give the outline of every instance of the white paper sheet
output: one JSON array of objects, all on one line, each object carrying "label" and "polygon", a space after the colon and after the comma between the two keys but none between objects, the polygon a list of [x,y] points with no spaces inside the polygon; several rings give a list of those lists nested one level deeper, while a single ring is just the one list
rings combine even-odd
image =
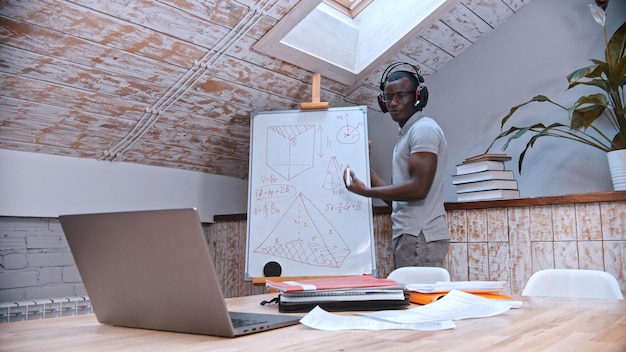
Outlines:
[{"label": "white paper sheet", "polygon": [[503,303],[498,300],[492,300],[465,292],[456,290],[452,290],[442,298],[432,303],[423,306],[401,311],[382,311],[366,314],[367,316],[388,321],[400,323],[414,323],[443,320],[447,319],[458,320],[470,318],[480,318],[493,316],[504,313],[510,309],[511,305]]},{"label": "white paper sheet", "polygon": [[301,319],[300,323],[312,328],[322,330],[351,330],[355,329],[368,330],[385,330],[394,329],[417,330],[427,331],[438,330],[451,329],[455,327],[454,323],[450,320],[438,321],[419,323],[399,323],[376,319],[365,316],[344,316],[330,313],[317,306]]},{"label": "white paper sheet", "polygon": [[479,296],[456,290],[452,290],[444,297],[434,303],[406,310],[388,310],[369,313],[362,313],[358,316],[346,316],[329,313],[319,307],[315,308],[299,321],[303,324],[312,328],[324,330],[341,330],[358,329],[373,330],[396,329],[427,330],[437,330],[450,329],[455,327],[453,320],[489,317],[504,313],[510,309],[512,305],[495,300],[490,300]]}]

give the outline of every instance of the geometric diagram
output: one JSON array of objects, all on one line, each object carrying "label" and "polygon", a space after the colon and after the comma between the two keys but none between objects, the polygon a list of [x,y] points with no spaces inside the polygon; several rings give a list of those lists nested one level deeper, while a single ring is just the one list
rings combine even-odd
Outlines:
[{"label": "geometric diagram", "polygon": [[310,200],[300,193],[293,202],[271,232],[265,239],[254,251],[310,265],[339,268],[351,251],[336,230],[324,216],[313,204]]},{"label": "geometric diagram", "polygon": [[324,182],[323,188],[329,190],[335,189],[339,187],[343,184],[342,173],[339,165],[335,156],[333,156],[330,160],[328,165]]},{"label": "geometric diagram", "polygon": [[340,128],[338,132],[336,137],[339,142],[343,144],[352,144],[357,143],[360,137],[360,134],[358,130],[358,127],[352,126],[348,124],[348,120],[349,114],[345,114],[346,125]]},{"label": "geometric diagram", "polygon": [[287,125],[285,126],[269,126],[267,129],[266,164],[273,170],[283,177],[288,180],[309,169],[313,168],[315,133],[314,125]]}]

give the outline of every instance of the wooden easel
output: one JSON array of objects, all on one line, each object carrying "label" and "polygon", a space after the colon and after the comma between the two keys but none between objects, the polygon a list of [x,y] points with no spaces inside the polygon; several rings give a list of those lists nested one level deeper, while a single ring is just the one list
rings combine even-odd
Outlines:
[{"label": "wooden easel", "polygon": [[312,77],[312,98],[311,102],[300,103],[300,109],[304,110],[315,109],[325,109],[329,108],[329,102],[320,102],[320,89],[321,75],[318,73],[314,73]]}]

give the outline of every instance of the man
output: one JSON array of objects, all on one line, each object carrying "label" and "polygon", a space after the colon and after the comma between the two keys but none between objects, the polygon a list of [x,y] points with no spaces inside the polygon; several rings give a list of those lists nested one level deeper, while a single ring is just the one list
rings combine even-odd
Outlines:
[{"label": "man", "polygon": [[[368,187],[356,177],[353,171],[344,174],[347,188],[352,192],[365,196],[381,199],[392,206],[392,218],[394,262],[396,268],[406,266],[441,266],[448,251],[450,238],[443,201],[444,173],[447,161],[447,143],[442,129],[433,119],[424,115],[422,109],[426,104],[428,93],[418,68],[406,63],[395,63],[386,70],[381,81],[381,89],[383,93],[379,98],[382,112],[389,112],[392,118],[400,127],[398,140],[393,153],[392,183],[388,184],[371,169],[370,174],[372,187]],[[414,67],[415,73],[408,71],[397,71],[391,72],[390,68],[394,68],[401,64]]]}]

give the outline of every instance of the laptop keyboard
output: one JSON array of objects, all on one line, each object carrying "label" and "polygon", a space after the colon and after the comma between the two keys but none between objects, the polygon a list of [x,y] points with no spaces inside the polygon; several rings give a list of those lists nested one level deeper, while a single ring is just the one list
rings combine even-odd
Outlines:
[{"label": "laptop keyboard", "polygon": [[264,323],[267,323],[267,321],[251,319],[245,319],[231,318],[232,323],[235,328],[243,327],[253,325]]}]

